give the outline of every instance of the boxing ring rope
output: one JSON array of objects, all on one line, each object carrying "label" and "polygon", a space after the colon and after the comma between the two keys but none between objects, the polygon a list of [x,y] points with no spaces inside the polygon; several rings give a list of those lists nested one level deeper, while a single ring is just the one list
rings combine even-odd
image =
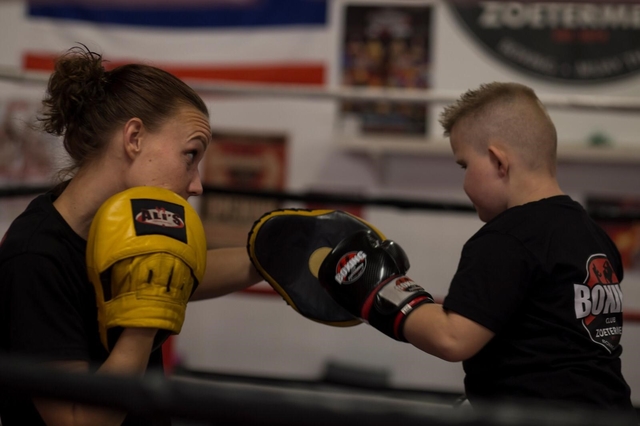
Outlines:
[{"label": "boxing ring rope", "polygon": [[529,404],[513,403],[478,406],[472,410],[423,401],[328,390],[295,389],[261,385],[217,382],[186,377],[168,376],[154,371],[141,378],[69,372],[36,363],[35,360],[18,359],[0,355],[0,396],[8,393],[76,401],[82,403],[129,411],[146,417],[169,416],[175,419],[207,421],[211,424],[223,424],[299,426],[359,426],[388,426],[393,424],[443,426],[457,425],[462,426],[590,426],[635,425],[636,421],[620,414],[559,405],[538,406]]},{"label": "boxing ring rope", "polygon": [[[243,196],[272,199],[279,201],[291,201],[311,203],[352,205],[371,205],[395,207],[401,209],[413,209],[472,213],[476,210],[469,204],[463,203],[410,200],[384,197],[378,198],[367,198],[354,195],[348,195],[324,194],[312,192],[302,193],[297,193],[281,191],[265,190],[258,191],[254,190],[240,189],[208,185],[203,185],[203,195],[216,193],[217,194]],[[52,189],[46,186],[17,186],[0,188],[0,198],[8,198],[39,194]]]},{"label": "boxing ring rope", "polygon": [[[385,101],[409,103],[447,103],[455,100],[461,95],[459,91],[436,90],[431,89],[352,87],[343,86],[338,88],[320,87],[296,84],[264,84],[247,82],[198,80],[185,78],[191,87],[202,95],[226,95],[262,97],[299,98],[315,100],[340,100]],[[540,93],[539,97],[544,104],[550,108],[584,110],[606,110],[622,112],[640,112],[640,98],[596,95],[567,95]],[[0,80],[17,83],[36,84],[45,84],[49,77],[49,73],[17,70],[9,67],[0,67]]]},{"label": "boxing ring rope", "polygon": [[[364,206],[366,205],[392,207],[404,210],[419,210],[457,213],[476,214],[473,206],[467,203],[459,203],[443,201],[433,201],[415,200],[387,197],[365,197],[354,195],[323,194],[315,192],[297,193],[284,191],[240,189],[208,185],[203,185],[203,196],[210,194],[218,194],[271,199],[279,201],[289,201],[314,204]],[[50,186],[17,186],[0,188],[0,199],[35,195],[51,190]],[[255,286],[247,289],[243,292],[249,293],[271,295],[280,297],[278,293],[269,288]],[[624,321],[640,323],[640,312],[626,310],[623,314]]]}]

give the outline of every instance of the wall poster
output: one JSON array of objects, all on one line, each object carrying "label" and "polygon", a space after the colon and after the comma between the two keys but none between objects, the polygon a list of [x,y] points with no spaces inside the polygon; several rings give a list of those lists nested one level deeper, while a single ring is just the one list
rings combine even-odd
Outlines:
[{"label": "wall poster", "polygon": [[[41,103],[33,99],[17,96],[0,98],[0,186],[12,188],[28,186],[46,186],[52,184],[56,170],[61,166],[62,154],[62,145],[57,138],[37,129],[37,116]],[[0,239],[9,225],[27,206],[34,196],[27,196],[0,198]]]},{"label": "wall poster", "polygon": [[[254,191],[279,191],[284,190],[286,180],[287,144],[287,136],[279,134],[266,134],[241,131],[235,132],[217,132],[214,129],[212,141],[206,152],[203,162],[203,185],[222,188]],[[280,208],[279,201],[267,198],[261,198],[242,195],[205,192],[201,201],[201,214],[209,248],[245,246],[248,233],[253,223],[265,213]]]},{"label": "wall poster", "polygon": [[[390,1],[388,5],[345,4],[343,12],[343,28],[340,52],[341,58],[340,78],[342,86],[423,89],[430,87],[431,47],[430,49],[432,8],[430,4],[406,5],[397,5]],[[424,136],[427,132],[427,103],[376,101],[346,100],[341,103],[341,114],[343,119],[351,117],[357,124],[357,131],[363,134],[386,134],[416,136]]]}]

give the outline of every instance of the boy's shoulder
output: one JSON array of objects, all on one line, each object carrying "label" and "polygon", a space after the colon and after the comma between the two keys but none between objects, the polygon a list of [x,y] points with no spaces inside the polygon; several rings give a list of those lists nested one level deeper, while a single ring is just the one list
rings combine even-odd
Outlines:
[{"label": "boy's shoulder", "polygon": [[505,233],[511,229],[542,227],[541,228],[545,229],[561,226],[567,222],[574,222],[579,217],[586,217],[587,214],[584,208],[570,197],[566,195],[560,195],[528,203],[510,208],[486,224],[484,228],[488,230],[501,230]]},{"label": "boy's shoulder", "polygon": [[470,240],[477,240],[489,234],[501,234],[517,240],[526,245],[532,241],[548,240],[562,234],[571,233],[583,234],[588,229],[584,224],[590,220],[586,211],[580,204],[566,195],[562,195],[544,199],[508,209],[484,225]]}]

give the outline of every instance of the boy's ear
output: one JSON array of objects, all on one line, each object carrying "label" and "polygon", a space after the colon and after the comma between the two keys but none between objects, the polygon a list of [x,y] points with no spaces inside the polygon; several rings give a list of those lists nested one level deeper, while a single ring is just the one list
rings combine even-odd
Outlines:
[{"label": "boy's ear", "polygon": [[495,168],[497,172],[500,177],[504,177],[508,175],[509,171],[509,158],[506,150],[499,145],[494,144],[490,144],[488,148],[487,148],[491,163]]},{"label": "boy's ear", "polygon": [[140,152],[142,143],[142,136],[145,130],[141,119],[134,117],[127,121],[124,126],[122,131],[124,148],[126,153],[130,158],[134,158]]}]

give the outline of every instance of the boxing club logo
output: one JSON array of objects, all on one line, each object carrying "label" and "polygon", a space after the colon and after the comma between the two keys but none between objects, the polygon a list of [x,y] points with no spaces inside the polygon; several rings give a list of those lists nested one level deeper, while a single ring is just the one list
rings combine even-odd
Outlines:
[{"label": "boxing club logo", "polygon": [[335,279],[338,284],[348,284],[352,283],[360,278],[366,269],[366,261],[367,255],[362,251],[354,252],[349,252],[341,257],[336,266],[336,272]]},{"label": "boxing club logo", "polygon": [[178,240],[187,243],[187,238],[185,216],[185,211],[183,206],[176,204],[159,200],[147,199],[133,199],[131,200],[135,231],[137,236],[148,235],[164,235]]},{"label": "boxing club logo", "polygon": [[592,341],[601,345],[611,352],[618,346],[622,332],[622,307],[623,297],[619,281],[607,257],[602,254],[594,254],[588,259],[586,277],[583,284],[574,284],[574,297],[576,318],[582,321],[582,325],[589,334]]}]

